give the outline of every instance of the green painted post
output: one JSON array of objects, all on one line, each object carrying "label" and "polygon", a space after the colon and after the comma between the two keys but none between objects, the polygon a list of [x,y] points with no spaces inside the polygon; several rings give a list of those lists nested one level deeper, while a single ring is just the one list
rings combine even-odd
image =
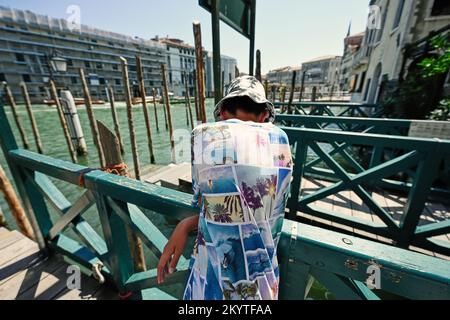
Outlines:
[{"label": "green painted post", "polygon": [[123,294],[128,293],[125,288],[125,284],[129,278],[134,274],[134,264],[132,255],[129,246],[128,235],[125,223],[122,220],[118,215],[114,213],[105,196],[98,191],[93,191],[104,236],[108,249],[108,258],[113,278],[118,290]]},{"label": "green painted post", "polygon": [[407,248],[415,232],[426,203],[432,185],[437,176],[441,159],[440,151],[437,146],[433,151],[427,153],[425,160],[421,161],[416,171],[416,175],[411,189],[408,196],[408,200],[404,210],[404,214],[402,216],[400,225],[401,231],[401,238],[399,245]]},{"label": "green painted post", "polygon": [[291,187],[291,193],[288,205],[289,211],[289,219],[295,220],[297,215],[297,211],[300,193],[302,179],[304,172],[304,166],[306,163],[308,144],[308,140],[297,140],[296,145],[295,159],[294,163],[293,174],[293,179]]},{"label": "green painted post", "polygon": [[221,61],[220,38],[220,0],[212,0],[211,3],[212,28],[213,48],[213,63],[214,89],[215,103],[217,104],[221,100],[222,96],[221,70]]},{"label": "green painted post", "polygon": [[35,239],[41,249],[46,249],[46,243],[44,239],[48,234],[48,232],[52,226],[49,213],[42,195],[25,175],[15,161],[10,160],[9,152],[12,150],[17,150],[18,148],[15,138],[5,112],[3,102],[0,98],[0,123],[2,130],[0,130],[0,144],[22,201],[24,206],[25,211],[30,221],[35,235]]}]

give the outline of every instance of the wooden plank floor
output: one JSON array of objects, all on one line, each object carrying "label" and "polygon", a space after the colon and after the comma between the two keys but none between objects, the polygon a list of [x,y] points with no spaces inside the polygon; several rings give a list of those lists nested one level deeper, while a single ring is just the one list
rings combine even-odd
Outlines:
[{"label": "wooden plank floor", "polygon": [[[368,208],[368,206],[352,191],[346,190],[312,203],[312,205],[344,215],[351,216],[383,225],[382,220]],[[191,165],[187,163],[177,165],[173,165],[163,168],[155,175],[151,175],[144,177],[143,181],[171,188],[179,189],[183,191],[189,191],[191,183]],[[397,223],[400,223],[407,200],[406,198],[380,190],[371,192],[371,195],[378,205],[385,209]],[[423,212],[420,220],[419,225],[427,224],[450,219],[450,207],[440,203],[427,202],[426,207]],[[389,244],[393,243],[390,239],[323,219],[312,216],[298,211],[299,216],[311,221],[343,230],[357,236],[361,236],[383,242]],[[330,182],[313,179],[305,178],[302,179],[301,194],[303,196],[307,195],[333,184]],[[445,259],[450,261],[450,257],[419,248],[411,247],[411,249],[426,254]],[[450,234],[432,238],[450,243]]]},{"label": "wooden plank floor", "polygon": [[117,294],[110,288],[99,284],[96,280],[83,274],[81,276],[81,290],[70,290],[66,287],[68,278],[71,274],[67,273],[68,263],[64,261],[58,255],[48,258],[42,255],[36,243],[16,231],[9,231],[4,228],[0,228],[0,300],[116,300]]}]

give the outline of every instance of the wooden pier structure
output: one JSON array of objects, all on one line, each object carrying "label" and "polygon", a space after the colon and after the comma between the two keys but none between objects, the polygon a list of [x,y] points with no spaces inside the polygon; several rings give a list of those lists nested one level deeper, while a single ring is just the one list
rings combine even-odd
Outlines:
[{"label": "wooden pier structure", "polygon": [[[277,122],[288,135],[294,156],[292,185],[278,251],[281,277],[280,299],[306,299],[313,279],[321,283],[338,299],[377,299],[389,297],[413,299],[450,299],[450,224],[448,184],[442,183],[449,174],[450,140],[411,137],[407,133],[413,122],[409,120],[375,119],[366,116],[378,112],[367,105],[345,104],[331,106],[326,104],[301,105],[292,103],[292,115],[277,115]],[[164,285],[158,285],[156,279],[156,264],[167,241],[166,235],[151,221],[155,214],[175,222],[198,213],[191,205],[190,163],[173,164],[141,177],[140,181],[56,159],[18,147],[3,107],[0,103],[0,142],[25,210],[31,221],[37,244],[3,228],[0,235],[0,291],[9,299],[30,298],[91,297],[101,299],[124,297],[135,299],[180,299],[181,295],[171,290],[169,286],[184,286],[188,272],[189,261],[187,252],[180,260],[175,273],[168,276]],[[25,290],[20,289],[21,278],[40,266],[31,262],[41,256],[52,264],[53,259],[69,260],[82,268],[87,287],[93,288],[84,293],[62,288],[43,295],[39,282]],[[137,270],[134,264],[127,230],[132,230],[146,248],[147,270]],[[80,187],[79,199],[70,203],[54,183],[54,179]],[[82,216],[93,205],[100,222],[101,232],[97,232]],[[44,279],[67,279],[63,272],[68,266],[62,261],[55,272],[47,268]],[[106,281],[104,285],[94,282],[92,270],[97,270]],[[372,287],[373,269],[379,279],[380,287]],[[74,231],[76,238],[67,236],[66,230]],[[55,218],[51,211],[59,215]]]}]

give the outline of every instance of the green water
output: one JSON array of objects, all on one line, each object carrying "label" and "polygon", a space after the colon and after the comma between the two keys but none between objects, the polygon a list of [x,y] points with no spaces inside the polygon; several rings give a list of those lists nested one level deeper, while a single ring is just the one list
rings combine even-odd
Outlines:
[{"label": "green water", "polygon": [[[62,160],[71,161],[56,109],[45,105],[33,105],[34,114],[39,128],[44,149],[44,154]],[[153,136],[153,142],[156,161],[157,165],[168,165],[171,161],[169,134],[165,129],[163,108],[162,104],[157,106],[158,114],[159,133],[156,128],[153,105],[149,106]],[[137,139],[140,163],[142,167],[150,165],[150,159],[142,107],[137,105],[134,109],[135,128]],[[79,164],[94,168],[100,166],[97,153],[92,140],[92,136],[86,111],[84,107],[79,107],[78,112],[88,147],[88,156],[79,158]],[[131,152],[131,148],[125,104],[118,102],[117,109],[125,150],[124,161],[131,166],[133,164]],[[149,218],[161,231],[166,237],[170,237],[176,222],[167,220],[161,215],[144,209]],[[171,109],[174,129],[183,129],[191,131],[186,121],[186,110],[184,104],[173,105]],[[77,200],[83,191],[81,188],[56,179],[50,178],[58,188],[66,197],[72,203]],[[18,105],[18,112],[26,132],[31,150],[36,151],[30,123],[24,105]],[[95,117],[113,130],[113,122],[109,105],[94,107]],[[99,234],[103,236],[96,209],[94,205],[82,216]],[[334,298],[327,290],[317,282],[315,282],[308,297],[316,300]],[[16,229],[16,225],[10,214],[9,209],[3,198],[0,196],[0,206],[6,218],[9,229]],[[19,146],[22,147],[19,133],[14,122],[10,108],[5,106],[8,118]],[[183,288],[182,284],[167,287],[167,292],[181,298]],[[213,100],[206,100],[208,121],[213,121],[213,112],[214,104]],[[191,255],[195,235],[192,235],[184,253],[187,258]],[[2,152],[0,152],[0,163],[12,181],[10,172]],[[68,229],[65,234],[74,239],[80,241],[77,235]],[[52,220],[56,221],[59,215],[48,206],[51,213]],[[152,268],[156,266],[156,261],[147,261],[147,267]]]},{"label": "green water", "polygon": [[[34,114],[40,133],[44,149],[44,154],[54,158],[69,161],[71,160],[57,113],[55,108],[44,105],[33,105]],[[166,165],[171,162],[169,134],[165,128],[163,106],[157,105],[159,133],[156,129],[153,104],[149,108],[153,137],[153,146],[157,165]],[[133,110],[141,169],[151,164],[147,141],[146,130],[142,107],[137,105]],[[79,107],[78,112],[88,147],[89,154],[85,157],[78,157],[79,164],[94,168],[100,166],[97,153],[93,143],[88,117],[84,107]],[[117,102],[117,110],[125,151],[124,160],[131,168],[133,165],[125,103]],[[186,109],[184,104],[175,104],[171,109],[174,129],[181,129],[190,130],[186,120]],[[30,123],[24,105],[18,105],[18,113],[26,132],[31,150],[36,151]],[[95,118],[106,124],[109,128],[113,129],[113,124],[111,112],[109,105],[103,106],[94,106]],[[79,195],[76,191],[77,187],[63,182],[53,180],[70,201],[76,200]],[[7,105],[6,112],[18,144],[22,148],[22,143],[10,109]],[[15,224],[9,213],[8,207],[1,196],[0,199],[0,206],[5,215],[10,227],[15,229]],[[207,112],[209,120],[213,120],[212,112],[213,108],[213,100],[207,100]],[[8,177],[11,178],[3,153],[0,151],[0,163],[7,173]],[[193,110],[194,116],[195,122],[195,110]]]}]

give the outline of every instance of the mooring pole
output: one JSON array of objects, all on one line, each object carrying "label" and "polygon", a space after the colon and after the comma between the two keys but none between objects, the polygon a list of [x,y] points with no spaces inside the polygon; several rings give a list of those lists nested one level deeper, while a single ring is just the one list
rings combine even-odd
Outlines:
[{"label": "mooring pole", "polygon": [[201,122],[200,117],[198,105],[198,89],[197,74],[196,70],[193,71],[194,89],[194,98],[196,118],[197,123]]},{"label": "mooring pole", "polygon": [[153,102],[154,110],[155,120],[157,132],[159,132],[159,123],[157,109],[156,95],[156,91],[155,88],[152,88]]},{"label": "mooring pole", "polygon": [[7,202],[11,212],[21,232],[27,237],[34,240],[34,233],[32,227],[18,198],[13,188],[11,183],[7,177],[3,169],[0,164],[0,191],[4,194],[6,202]]},{"label": "mooring pole", "polygon": [[303,98],[304,91],[304,87],[306,74],[306,70],[302,70],[302,75],[301,86],[300,93],[299,102],[302,102]]},{"label": "mooring pole", "polygon": [[256,11],[256,0],[251,0],[251,7],[250,28],[250,51],[249,68],[250,68],[249,73],[252,77],[254,74],[254,68],[255,48],[255,41]]},{"label": "mooring pole", "polygon": [[52,98],[55,102],[60,121],[63,131],[66,142],[68,146],[69,152],[71,156],[72,162],[76,163],[78,162],[76,152],[72,143],[68,127],[60,101],[57,92],[55,84],[53,80],[49,80],[50,89],[52,97]]},{"label": "mooring pole", "polygon": [[133,107],[129,82],[128,64],[126,58],[120,57],[121,64],[122,68],[123,82],[125,94],[127,109],[127,114],[130,136],[132,153],[134,166],[135,180],[141,180],[141,175],[139,157],[138,153],[137,140],[135,132],[133,113]]},{"label": "mooring pole", "polygon": [[121,154],[124,154],[125,152],[124,146],[120,129],[120,126],[118,118],[117,111],[115,104],[115,99],[113,87],[110,85],[108,85],[108,92],[111,109],[112,117],[113,120],[115,133],[119,143]]},{"label": "mooring pole", "polygon": [[261,67],[261,52],[262,51],[258,50],[256,52],[256,70],[255,75],[256,79],[257,79],[261,82],[262,82]]},{"label": "mooring pole", "polygon": [[93,109],[92,101],[90,93],[85,77],[84,70],[80,68],[79,73],[81,81],[84,94],[86,109],[88,116],[90,124],[93,140],[98,152],[99,159],[101,167],[103,167],[106,165],[100,138],[98,132],[98,128]]},{"label": "mooring pole", "polygon": [[167,73],[165,64],[161,64],[162,77],[163,81],[164,97],[165,104],[168,120],[169,128],[170,140],[171,152],[172,162],[176,164],[175,149],[175,144],[173,132],[172,120],[171,115],[170,102],[168,92]]},{"label": "mooring pole", "polygon": [[195,43],[195,47],[197,72],[196,76],[197,76],[198,103],[200,119],[202,123],[206,123],[205,98],[206,100],[205,94],[204,75],[205,77],[203,58],[202,38],[201,31],[201,26],[199,22],[194,22],[193,24]]},{"label": "mooring pole", "polygon": [[[189,126],[189,120],[191,124],[191,129],[195,128],[194,127],[192,110],[191,105],[191,99],[189,91],[188,83],[187,78],[185,82],[186,100],[186,106],[189,116],[188,124]],[[185,76],[186,78],[186,74],[185,72]]]},{"label": "mooring pole", "polygon": [[167,116],[167,112],[165,106],[165,97],[163,97],[163,90],[165,89],[162,89],[161,95],[162,93],[164,108],[163,106],[164,118],[166,131],[170,130],[169,129]]},{"label": "mooring pole", "polygon": [[223,83],[221,80],[221,60],[220,37],[220,10],[219,12],[220,4],[220,0],[211,0],[211,12],[212,22],[213,60],[214,89],[215,103],[217,104],[222,98]]},{"label": "mooring pole", "polygon": [[32,106],[27,88],[25,82],[21,82],[20,85],[26,108],[30,121],[38,153],[43,154],[43,148],[41,139],[39,131],[37,125],[36,120],[33,113]]},{"label": "mooring pole", "polygon": [[[106,164],[105,171],[114,174],[122,176],[128,176],[127,166],[123,161],[123,160],[118,139],[101,121],[97,121],[97,125],[100,137],[103,142],[102,146],[105,157]],[[133,232],[129,226],[126,227],[130,247],[134,261],[135,271],[141,272],[146,270],[145,258],[141,239]]]},{"label": "mooring pole", "polygon": [[156,164],[155,159],[153,147],[153,142],[151,124],[147,104],[145,85],[143,71],[142,62],[140,57],[136,56],[136,63],[138,80],[139,84],[143,110],[147,133],[147,138],[151,164]]},{"label": "mooring pole", "polygon": [[23,143],[24,149],[29,149],[29,145],[27,137],[23,126],[20,118],[17,112],[17,106],[9,85],[5,82],[3,82],[4,88],[4,92],[7,98],[7,99],[12,111],[14,119],[18,129]]},{"label": "mooring pole", "polygon": [[289,101],[288,106],[288,114],[293,114],[293,111],[292,106],[294,97],[295,89],[296,80],[297,72],[294,70],[293,72],[291,86]]}]

